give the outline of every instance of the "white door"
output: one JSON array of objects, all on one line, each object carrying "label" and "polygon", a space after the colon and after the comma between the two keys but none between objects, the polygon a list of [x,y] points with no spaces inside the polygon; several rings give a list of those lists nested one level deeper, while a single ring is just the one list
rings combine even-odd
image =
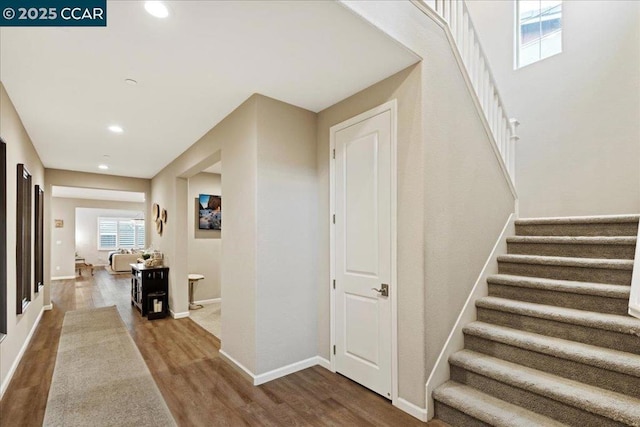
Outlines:
[{"label": "white door", "polygon": [[391,284],[391,112],[387,110],[335,132],[335,264],[335,363],[336,371],[389,399],[392,398],[391,298],[378,290]]}]

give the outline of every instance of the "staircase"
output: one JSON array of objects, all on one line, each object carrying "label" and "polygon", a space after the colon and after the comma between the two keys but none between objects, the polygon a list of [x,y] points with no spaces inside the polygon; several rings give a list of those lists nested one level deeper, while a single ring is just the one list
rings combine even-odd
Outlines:
[{"label": "staircase", "polygon": [[488,277],[489,296],[477,300],[477,321],[464,327],[465,349],[450,356],[451,379],[434,391],[436,418],[455,426],[624,426],[640,426],[640,320],[627,315],[631,280],[639,217],[635,216],[525,219],[516,221],[516,236],[507,239],[508,254],[498,258],[499,274]]}]

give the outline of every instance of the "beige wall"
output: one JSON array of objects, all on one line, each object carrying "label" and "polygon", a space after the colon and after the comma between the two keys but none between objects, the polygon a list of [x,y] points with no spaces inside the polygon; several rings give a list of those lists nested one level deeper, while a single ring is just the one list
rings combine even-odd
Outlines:
[{"label": "beige wall", "polygon": [[188,272],[202,274],[205,278],[199,281],[194,292],[194,299],[197,301],[220,298],[221,294],[221,250],[222,246],[221,231],[213,230],[199,230],[198,225],[199,205],[198,198],[199,194],[222,195],[221,186],[221,178],[220,174],[200,173],[189,178],[188,183],[188,231]]},{"label": "beige wall", "polygon": [[[170,268],[169,275],[169,308],[175,313],[188,313],[188,305],[187,254],[187,240],[183,237],[187,235],[186,211],[187,207],[187,179],[178,178],[165,169],[152,179],[151,190],[151,203],[156,203],[163,209],[167,210],[168,221],[163,226],[162,235],[158,234],[153,223],[150,228],[151,247],[163,253],[164,257],[164,266]],[[183,225],[179,220],[179,214],[185,219]],[[182,207],[178,201],[178,197],[182,199]],[[185,213],[178,213],[181,208]],[[183,236],[180,240],[175,236]]]},{"label": "beige wall", "polygon": [[563,1],[563,53],[514,71],[514,2],[475,0],[467,3],[509,113],[520,120],[520,140],[517,144],[516,171],[517,187],[520,199],[520,212],[522,217],[640,213],[640,1]]},{"label": "beige wall", "polygon": [[188,210],[193,201],[186,188],[186,181],[222,158],[224,197],[224,224],[221,234],[224,244],[221,260],[221,293],[224,303],[222,314],[222,350],[254,374],[258,374],[317,355],[315,287],[316,240],[314,226],[316,222],[315,139],[315,114],[259,95],[253,95],[173,162],[152,179],[152,200],[178,213],[184,212],[184,224],[179,220],[170,225],[163,236],[153,236],[153,246],[163,250],[170,269],[170,305],[175,313],[187,312],[187,273],[189,266],[180,236],[189,235]]},{"label": "beige wall", "polygon": [[[257,115],[257,234],[255,243],[257,247],[257,292],[256,296],[257,312],[256,350],[257,362],[255,373],[262,373],[313,357],[317,355],[317,301],[318,215],[316,156],[316,114],[312,112],[263,96],[257,96]],[[226,311],[226,294],[222,310]],[[225,186],[227,180],[225,168]]]},{"label": "beige wall", "polygon": [[257,159],[256,134],[256,96],[246,101],[152,179],[152,201],[167,209],[171,218],[162,237],[154,233],[152,237],[152,246],[164,252],[166,265],[170,268],[170,307],[173,312],[182,315],[188,313],[188,242],[183,236],[189,236],[188,221],[188,210],[189,202],[187,179],[195,175],[223,158],[223,184],[225,191],[224,207],[225,213],[222,235],[225,245],[222,254],[221,293],[224,297],[222,349],[253,372],[256,366],[255,351],[256,311],[255,307],[256,265],[255,243],[256,229],[256,181]]},{"label": "beige wall", "polygon": [[257,171],[257,131],[256,127],[257,107],[257,96],[252,96],[213,130],[226,135],[222,144],[222,185],[224,189],[224,206],[222,236],[224,243],[221,266],[222,270],[221,295],[223,302],[221,322],[222,326],[221,347],[224,351],[252,372],[256,372],[257,362],[256,348],[257,314],[256,288],[257,276],[257,221],[256,217]]},{"label": "beige wall", "polygon": [[[468,296],[514,206],[515,199],[499,166],[499,162],[485,133],[450,46],[442,29],[411,3],[346,1],[346,5],[423,58],[420,69],[421,109],[413,110],[409,121],[422,130],[422,143],[399,152],[399,170],[408,169],[399,175],[398,202],[398,268],[401,281],[400,269],[410,272],[412,277],[423,268],[425,272],[421,282],[424,298],[423,302],[408,301],[414,310],[399,309],[399,335],[400,357],[399,377],[400,397],[420,407],[425,407],[425,383]],[[410,338],[424,330],[423,350],[407,355],[413,348]],[[410,234],[412,228],[422,233],[423,245],[419,245]],[[422,226],[413,225],[421,220],[411,215],[421,213]],[[399,305],[409,295],[399,296]],[[415,185],[421,178],[424,188]],[[425,304],[421,317],[418,307]],[[411,245],[404,246],[403,235]],[[421,166],[415,164],[415,158],[420,158]],[[400,215],[409,215],[403,221]]]},{"label": "beige wall", "polygon": [[508,218],[515,209],[515,198],[499,166],[499,162],[481,123],[480,113],[475,109],[451,49],[441,29],[430,20],[425,26],[429,32],[424,49],[425,60],[423,78],[424,90],[425,162],[425,288],[426,362],[427,374],[432,370],[439,354],[468,296]]},{"label": "beige wall", "polygon": [[27,306],[23,314],[16,316],[16,233],[16,164],[23,163],[32,176],[32,185],[39,185],[44,188],[44,170],[43,165],[3,85],[0,82],[0,135],[7,145],[7,289],[7,306],[1,309],[7,313],[7,335],[0,345],[0,395],[5,391],[8,384],[9,374],[15,367],[18,355],[41,312],[44,305],[49,304],[44,295],[48,292],[50,281],[45,278],[44,289],[37,293],[33,293],[33,283],[30,287],[32,291],[31,303]]}]

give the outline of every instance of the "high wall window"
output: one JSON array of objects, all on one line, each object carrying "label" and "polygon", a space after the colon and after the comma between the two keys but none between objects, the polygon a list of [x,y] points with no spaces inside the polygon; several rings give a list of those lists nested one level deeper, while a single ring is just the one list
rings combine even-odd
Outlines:
[{"label": "high wall window", "polygon": [[562,52],[562,0],[517,0],[517,17],[516,69]]},{"label": "high wall window", "polygon": [[145,245],[145,227],[144,220],[137,219],[109,218],[101,217],[98,220],[98,250],[111,250],[121,248],[143,248]]}]

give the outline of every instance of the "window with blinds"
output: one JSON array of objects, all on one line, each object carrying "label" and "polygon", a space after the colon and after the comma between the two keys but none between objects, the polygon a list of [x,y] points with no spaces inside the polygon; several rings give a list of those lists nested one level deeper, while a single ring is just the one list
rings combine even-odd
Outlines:
[{"label": "window with blinds", "polygon": [[98,220],[98,250],[111,250],[121,248],[143,248],[145,245],[145,227],[144,220],[135,219],[109,218],[100,217]]}]

